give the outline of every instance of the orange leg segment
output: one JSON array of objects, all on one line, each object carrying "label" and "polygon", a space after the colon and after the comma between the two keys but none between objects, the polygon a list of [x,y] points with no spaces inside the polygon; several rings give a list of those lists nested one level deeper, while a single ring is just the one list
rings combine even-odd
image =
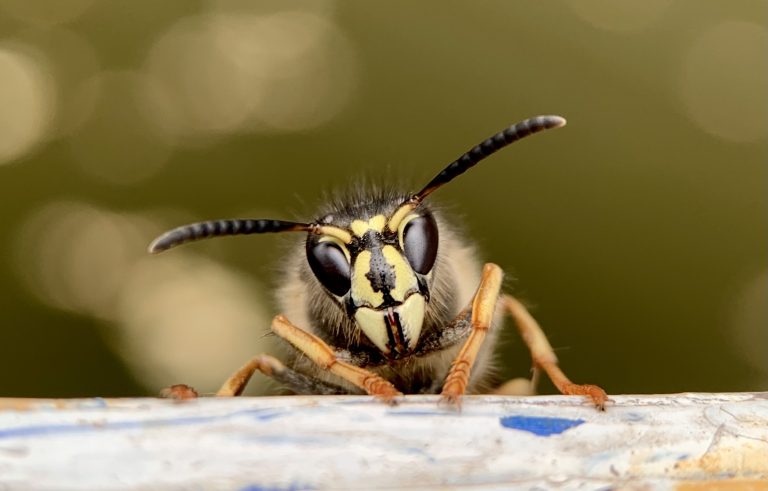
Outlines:
[{"label": "orange leg segment", "polygon": [[444,383],[441,394],[444,401],[456,406],[460,405],[460,398],[465,392],[470,379],[471,369],[475,361],[492,321],[496,303],[499,296],[503,274],[500,267],[491,263],[484,265],[480,284],[472,303],[472,315],[471,319],[472,331],[453,363]]},{"label": "orange leg segment", "polygon": [[544,370],[560,392],[567,395],[582,395],[588,397],[598,409],[604,410],[608,397],[603,389],[595,385],[584,384],[584,385],[572,383],[559,368],[557,358],[541,327],[520,302],[510,295],[503,295],[500,299],[506,311],[512,316],[516,323],[521,336],[531,352],[534,367],[539,367]]},{"label": "orange leg segment", "polygon": [[303,330],[292,324],[283,315],[278,315],[272,321],[272,331],[289,342],[321,368],[329,371],[360,388],[365,390],[367,394],[375,396],[387,402],[393,402],[395,397],[403,395],[390,382],[372,372],[337,359],[331,347],[316,336]]},{"label": "orange leg segment", "polygon": [[269,355],[262,354],[254,357],[241,367],[226,380],[215,395],[223,397],[240,396],[256,370],[260,371],[266,375],[271,376],[273,372],[278,372],[285,369],[284,365],[277,359]]}]

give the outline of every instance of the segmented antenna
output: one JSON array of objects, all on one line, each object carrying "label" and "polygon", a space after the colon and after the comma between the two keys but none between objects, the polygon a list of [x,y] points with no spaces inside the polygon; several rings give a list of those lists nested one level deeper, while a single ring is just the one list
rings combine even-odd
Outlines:
[{"label": "segmented antenna", "polygon": [[527,119],[509,127],[494,135],[472,148],[450,164],[437,175],[420,191],[413,198],[415,202],[420,202],[435,190],[462,174],[488,156],[518,140],[535,133],[548,129],[563,127],[567,121],[562,117],[555,115],[544,115]]},{"label": "segmented antenna", "polygon": [[[524,120],[496,134],[474,147],[450,164],[437,175],[420,191],[404,202],[388,220],[388,228],[394,231],[405,217],[409,213],[432,192],[462,174],[485,158],[512,143],[529,135],[548,129],[562,127],[567,123],[561,116],[549,115],[535,117]],[[291,231],[304,231],[331,235],[346,243],[350,243],[352,237],[348,231],[331,225],[312,224],[275,220],[227,219],[201,222],[175,228],[163,234],[152,242],[149,247],[149,253],[158,253],[184,243],[207,238],[220,236],[271,233]]]},{"label": "segmented antenna", "polygon": [[566,120],[562,117],[555,115],[546,115],[529,118],[507,128],[485,140],[468,151],[451,163],[438,174],[425,186],[418,192],[401,204],[392,215],[389,220],[387,226],[391,231],[395,231],[407,215],[416,208],[429,195],[437,189],[462,174],[488,156],[518,140],[535,133],[548,129],[561,127],[566,124]]},{"label": "segmented antenna", "polygon": [[158,253],[184,243],[212,237],[235,235],[240,235],[283,232],[288,231],[307,231],[312,229],[315,225],[277,220],[229,219],[202,222],[181,226],[166,232],[157,238],[150,244],[148,249],[150,253]]}]

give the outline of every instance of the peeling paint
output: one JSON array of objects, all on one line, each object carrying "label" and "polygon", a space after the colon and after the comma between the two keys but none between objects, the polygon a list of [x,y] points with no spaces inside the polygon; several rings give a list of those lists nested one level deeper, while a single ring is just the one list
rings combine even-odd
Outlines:
[{"label": "peeling paint", "polygon": [[692,481],[681,483],[676,487],[676,491],[768,491],[768,480],[738,480],[722,481],[704,480],[702,481]]},{"label": "peeling paint", "polygon": [[745,442],[738,446],[726,446],[709,450],[702,457],[679,461],[675,466],[676,471],[684,475],[706,474],[712,476],[751,476],[757,474],[762,474],[768,477],[768,442]]}]

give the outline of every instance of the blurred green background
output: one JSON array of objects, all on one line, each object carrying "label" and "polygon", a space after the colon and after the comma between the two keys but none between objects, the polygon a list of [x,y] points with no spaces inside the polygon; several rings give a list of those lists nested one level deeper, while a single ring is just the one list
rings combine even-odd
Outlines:
[{"label": "blurred green background", "polygon": [[[715,2],[651,0],[643,2],[553,1],[549,2],[467,1],[192,1],[0,0],[0,248],[0,396],[116,396],[155,394],[160,387],[184,381],[207,393],[252,354],[276,349],[274,339],[264,336],[275,309],[271,292],[287,238],[268,236],[209,241],[148,258],[144,248],[159,231],[190,221],[238,216],[309,219],[324,193],[362,176],[399,182],[414,191],[460,153],[509,124],[532,115],[554,113],[567,117],[569,126],[522,142],[495,156],[433,196],[478,243],[483,256],[507,269],[511,290],[531,304],[573,380],[601,384],[610,393],[768,390],[768,10],[764,1]],[[530,360],[514,330],[508,325],[498,354],[504,376],[526,375]],[[268,389],[262,377],[255,377],[252,394]]]}]

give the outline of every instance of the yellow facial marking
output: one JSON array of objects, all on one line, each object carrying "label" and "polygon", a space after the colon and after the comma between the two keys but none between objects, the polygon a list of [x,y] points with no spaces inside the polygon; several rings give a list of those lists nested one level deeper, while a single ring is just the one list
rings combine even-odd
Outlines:
[{"label": "yellow facial marking", "polygon": [[390,231],[396,231],[406,216],[419,205],[416,203],[406,202],[397,209],[388,221],[387,226]]},{"label": "yellow facial marking", "polygon": [[352,241],[352,236],[345,230],[334,226],[326,225],[322,225],[317,227],[318,232],[328,236],[332,236],[337,238],[344,243],[348,244]]},{"label": "yellow facial marking", "polygon": [[396,308],[402,323],[403,330],[408,342],[409,348],[412,349],[416,347],[422,328],[426,306],[424,297],[420,294],[412,294],[402,305]]},{"label": "yellow facial marking", "polygon": [[371,253],[368,251],[363,251],[358,254],[355,262],[351,284],[351,293],[353,301],[358,305],[367,304],[375,307],[381,304],[384,300],[383,293],[374,291],[369,280],[366,276],[370,270]]},{"label": "yellow facial marking", "polygon": [[388,353],[387,343],[388,341],[387,329],[384,316],[382,312],[363,307],[357,310],[355,315],[355,319],[358,325],[368,338],[384,353]]},{"label": "yellow facial marking", "polygon": [[350,228],[356,236],[361,237],[370,230],[378,232],[382,232],[387,221],[385,215],[376,215],[368,220],[367,222],[362,220],[355,220],[350,224]]},{"label": "yellow facial marking", "polygon": [[394,268],[395,280],[395,288],[390,291],[392,298],[396,301],[402,302],[405,298],[406,293],[410,291],[418,288],[417,279],[412,269],[402,254],[394,247],[390,245],[387,245],[382,248],[382,253],[387,263]]}]

